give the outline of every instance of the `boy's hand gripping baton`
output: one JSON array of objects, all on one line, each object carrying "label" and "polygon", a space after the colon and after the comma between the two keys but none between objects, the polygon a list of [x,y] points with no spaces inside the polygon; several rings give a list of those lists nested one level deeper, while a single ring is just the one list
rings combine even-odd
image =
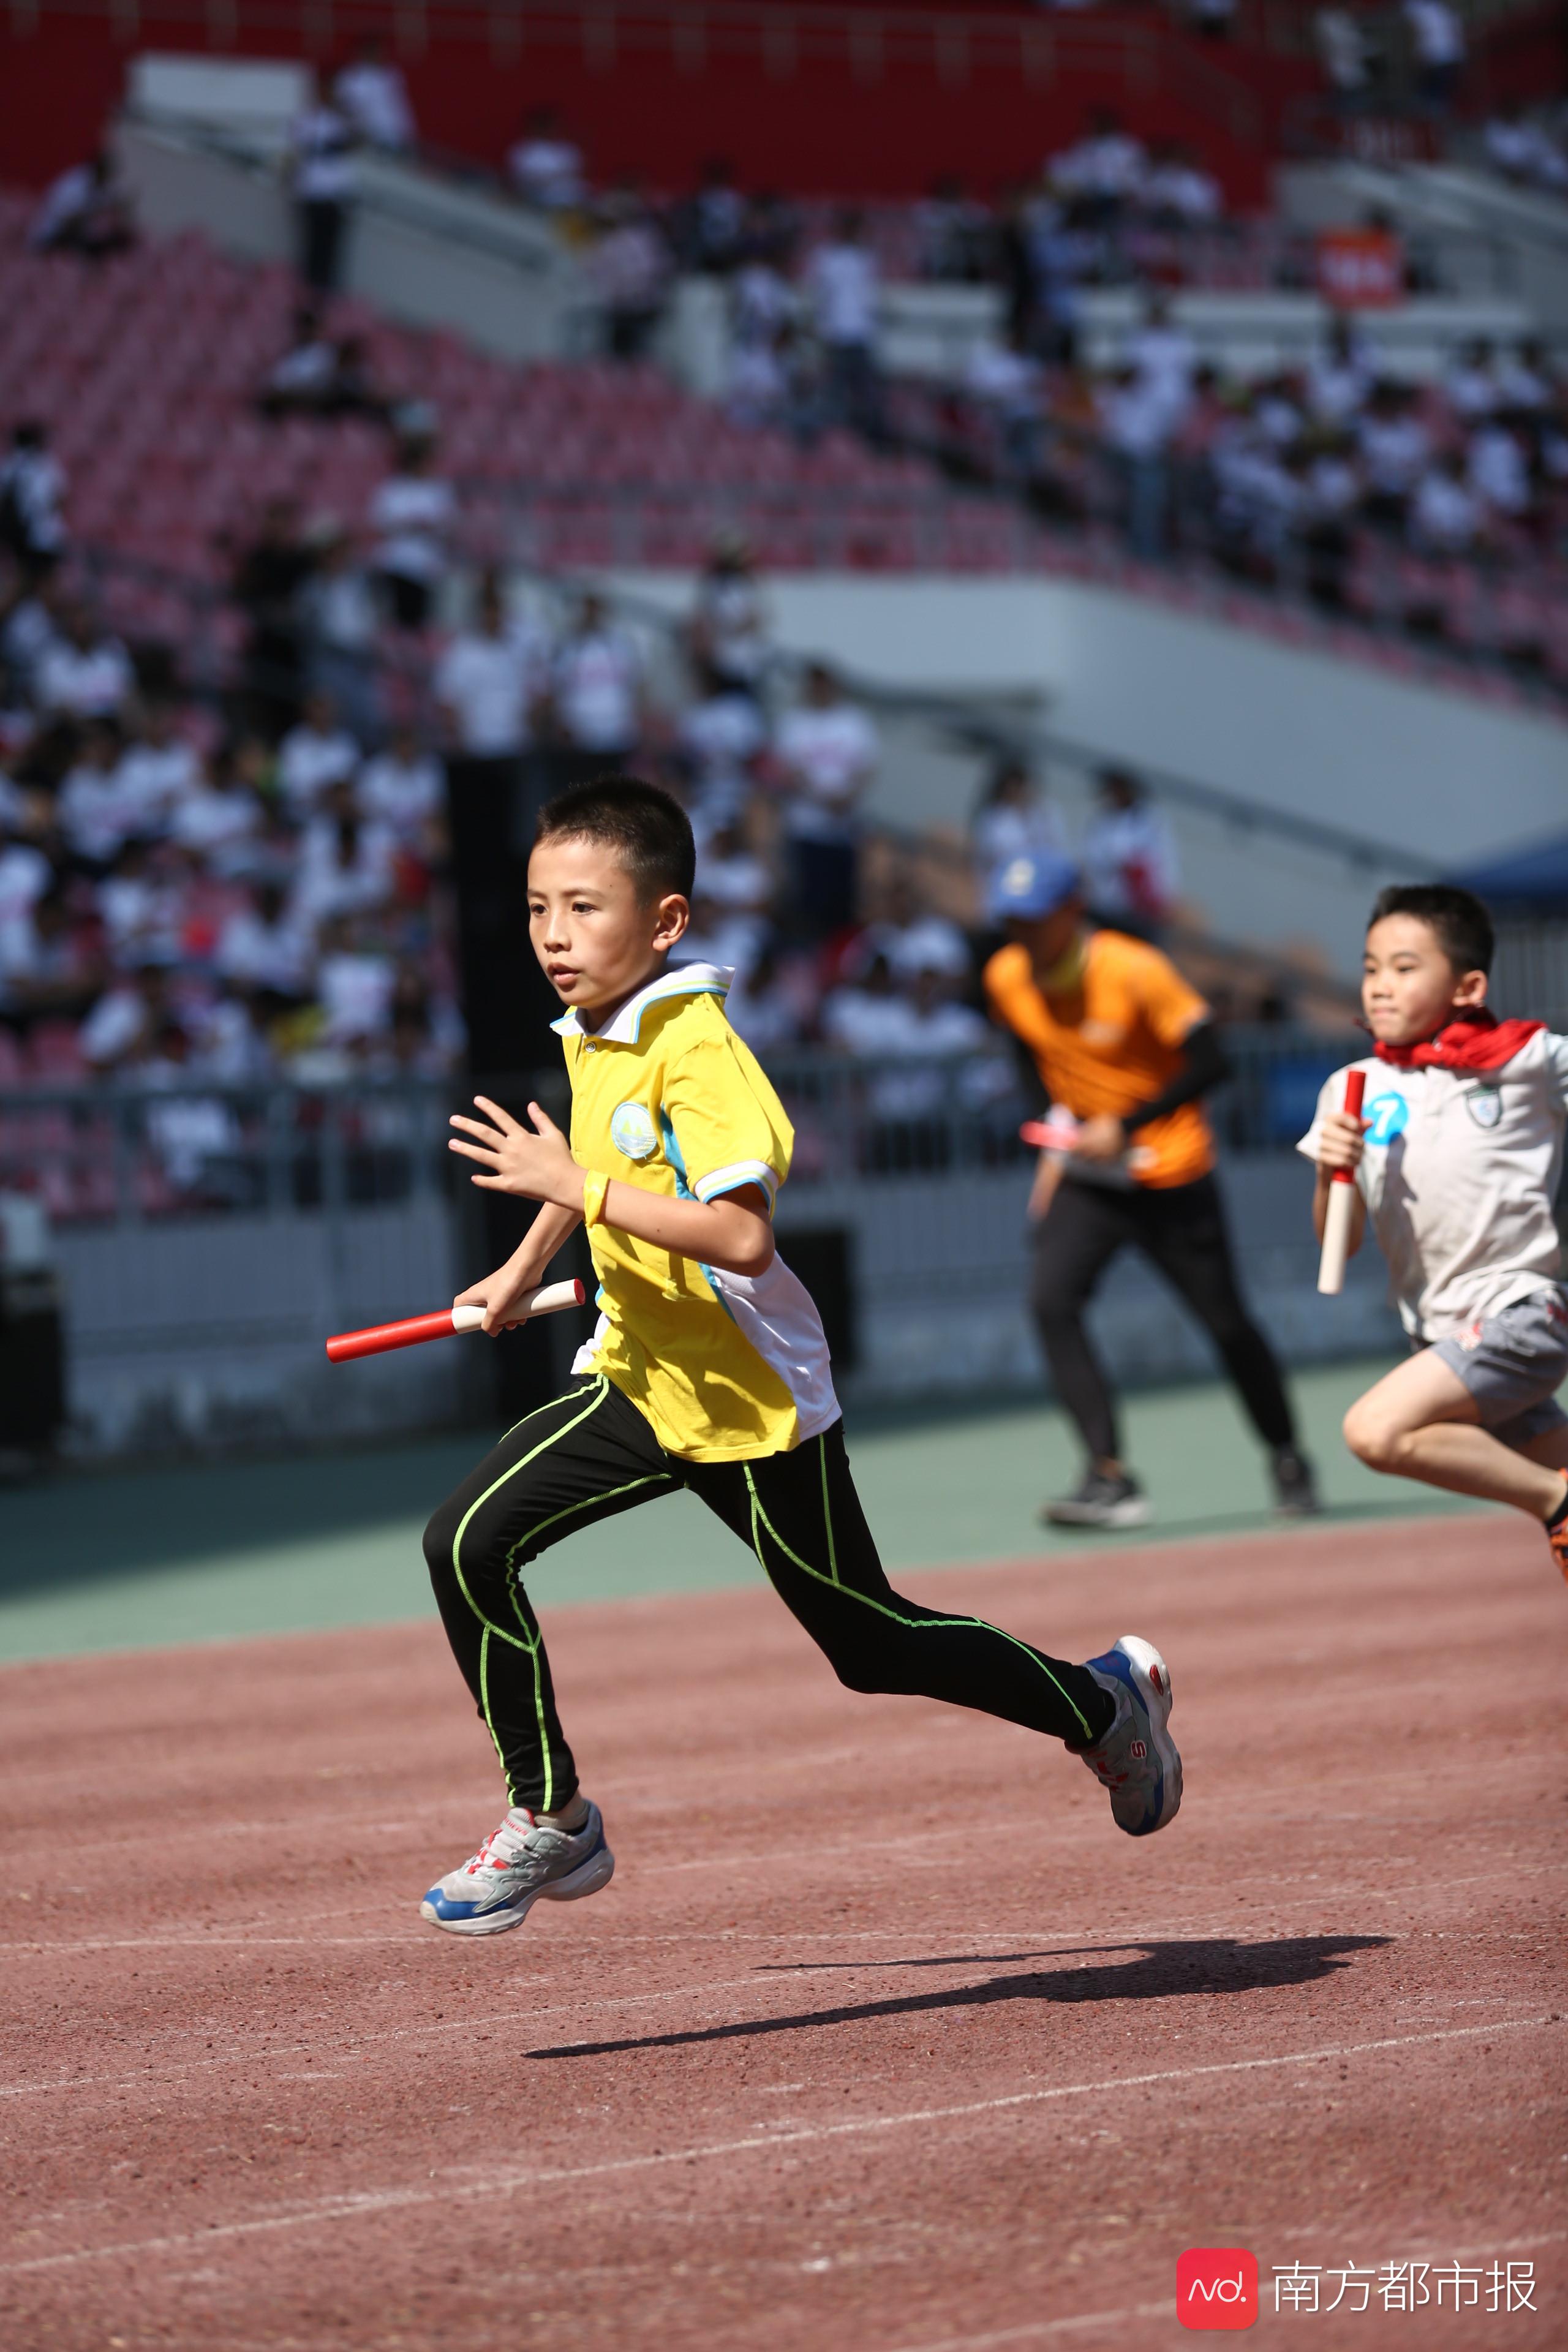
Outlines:
[{"label": "boy's hand gripping baton", "polygon": [[[339,1362],[385,1352],[440,1338],[474,1331],[482,1326],[486,1307],[479,1304],[463,1304],[430,1314],[330,1337],[325,1343],[329,1360]],[[519,1320],[582,1306],[587,1297],[584,1283],[574,1279],[544,1286],[518,1301]]]},{"label": "boy's hand gripping baton", "polygon": [[[1352,1171],[1335,1168],[1331,1177],[1322,1237],[1318,1287],[1319,1294],[1335,1296],[1342,1291],[1355,1200],[1355,1181]],[[1366,1073],[1353,1070],[1347,1076],[1343,1108],[1346,1115],[1359,1119],[1362,1114]]]}]

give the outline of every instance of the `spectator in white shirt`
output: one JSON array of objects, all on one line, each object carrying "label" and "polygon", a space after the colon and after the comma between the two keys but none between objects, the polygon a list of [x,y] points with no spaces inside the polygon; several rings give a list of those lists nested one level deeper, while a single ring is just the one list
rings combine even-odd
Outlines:
[{"label": "spectator in white shirt", "polygon": [[386,58],[384,43],[374,34],[362,38],[355,58],[337,77],[333,92],[337,104],[367,144],[393,152],[411,150],[416,142],[415,124],[403,72]]},{"label": "spectator in white shirt", "polygon": [[700,841],[712,828],[727,826],[742,815],[751,797],[767,738],[766,723],[752,694],[738,690],[710,664],[702,667],[700,697],[682,712],[677,744],[691,779],[692,821]]},{"label": "spectator in white shirt", "polygon": [[55,875],[48,857],[34,844],[0,832],[0,990],[8,973],[19,972],[29,967],[33,932],[33,912],[39,899],[54,886]]},{"label": "spectator in white shirt", "polygon": [[1404,0],[1404,15],[1413,45],[1418,93],[1425,106],[1435,114],[1447,115],[1451,110],[1467,53],[1463,24],[1457,9],[1446,0]]},{"label": "spectator in white shirt", "polygon": [[150,961],[114,980],[89,1013],[78,1038],[79,1051],[89,1067],[104,1074],[125,1066],[169,1023],[171,1008],[169,974],[166,966]]},{"label": "spectator in white shirt", "polygon": [[1043,404],[1040,364],[1026,347],[1024,331],[1016,326],[1005,329],[1000,341],[988,336],[972,348],[965,373],[966,390],[993,421],[1000,449],[1002,470],[1012,479],[1025,483],[1032,478],[1038,467],[1040,425]]},{"label": "spectator in white shirt", "polygon": [[1409,499],[1430,457],[1430,436],[1415,412],[1412,395],[1402,387],[1385,383],[1377,387],[1359,426],[1359,447],[1366,485],[1363,509],[1369,521],[1397,527],[1403,526]]},{"label": "spectator in white shirt", "polygon": [[1335,428],[1342,426],[1360,414],[1372,394],[1375,373],[1363,341],[1342,316],[1332,322],[1325,349],[1315,354],[1308,369],[1306,388],[1310,413],[1319,424]]},{"label": "spectator in white shirt", "polygon": [[1521,184],[1534,184],[1560,191],[1568,189],[1568,156],[1544,123],[1531,118],[1520,100],[1506,102],[1486,125],[1483,142],[1488,162],[1503,176]]},{"label": "spectator in white shirt", "polygon": [[730,304],[732,340],[738,344],[773,347],[779,330],[795,320],[797,306],[794,289],[770,259],[759,257],[745,262],[731,280]]},{"label": "spectator in white shirt", "polygon": [[1159,151],[1144,180],[1142,191],[1142,209],[1154,226],[1169,229],[1193,229],[1208,226],[1221,218],[1224,207],[1218,181],[1200,166],[1191,150],[1176,142],[1168,142]]},{"label": "spectator in white shirt", "polygon": [[135,682],[130,660],[121,642],[98,625],[87,603],[79,600],[67,604],[61,613],[62,633],[41,653],[34,679],[37,699],[45,710],[81,718],[117,717],[125,706]]},{"label": "spectator in white shirt", "polygon": [[697,584],[687,630],[689,646],[698,665],[705,665],[723,685],[738,692],[759,694],[768,661],[768,614],[748,543],[739,533],[725,533],[717,538]]},{"label": "spectator in white shirt", "polygon": [[1123,130],[1119,115],[1109,106],[1092,109],[1086,131],[1075,145],[1050,159],[1047,169],[1051,183],[1069,199],[1073,226],[1088,228],[1112,227],[1119,224],[1142,194],[1148,160],[1142,142]]},{"label": "spectator in white shirt", "polygon": [[251,887],[220,930],[214,962],[221,978],[244,991],[266,1014],[286,1012],[310,997],[315,951],[310,928],[296,919],[283,886],[266,881]]},{"label": "spectator in white shirt", "polygon": [[396,974],[393,958],[371,943],[353,921],[339,916],[323,925],[317,986],[327,1040],[341,1045],[384,1035],[390,1031]]},{"label": "spectator in white shirt", "polygon": [[564,213],[580,207],[584,191],[582,151],[563,133],[554,109],[538,106],[530,112],[522,137],[510,148],[507,168],[513,185],[523,200],[547,213]]},{"label": "spectator in white shirt", "polygon": [[1360,110],[1370,91],[1373,75],[1366,32],[1352,7],[1346,5],[1319,7],[1313,18],[1313,38],[1322,70],[1340,110],[1347,113]]},{"label": "spectator in white shirt", "polygon": [[356,136],[355,126],[337,105],[323,101],[307,109],[295,121],[290,131],[291,185],[297,212],[299,273],[304,283],[323,295],[334,291],[339,285],[343,236],[354,191],[353,151]]},{"label": "spectator in white shirt", "polygon": [[118,729],[111,722],[100,720],[86,727],[78,757],[56,794],[56,817],[64,838],[76,859],[100,871],[110,865],[136,827],[136,814],[122,786],[119,774],[121,745]]},{"label": "spectator in white shirt", "polygon": [[147,705],[140,727],[121,755],[118,778],[128,806],[133,813],[135,832],[154,835],[167,830],[184,797],[197,787],[200,781],[200,762],[194,744],[178,729],[174,708],[165,700],[153,700]]},{"label": "spectator in white shirt", "polygon": [[1500,409],[1511,413],[1540,413],[1552,406],[1554,387],[1551,366],[1543,343],[1534,337],[1521,341],[1512,356],[1502,360],[1495,370]]},{"label": "spectator in white shirt", "polygon": [[1135,553],[1146,560],[1156,559],[1163,547],[1169,501],[1168,453],[1177,422],[1167,388],[1156,379],[1142,379],[1131,366],[1119,370],[1097,391],[1096,401],[1105,444],[1119,479],[1122,524]]},{"label": "spectator in white shirt", "polygon": [[229,879],[245,874],[253,862],[255,846],[264,828],[264,810],[247,776],[243,745],[231,744],[222,747],[212,759],[208,779],[183,798],[174,816],[173,839],[197,856],[210,872]]},{"label": "spectator in white shirt", "polygon": [[332,523],[317,534],[318,558],[299,595],[299,616],[309,689],[330,698],[346,728],[363,744],[375,740],[382,729],[382,705],[376,658],[379,612],[374,583],[352,533]]},{"label": "spectator in white shirt", "polygon": [[1467,552],[1475,543],[1481,520],[1480,503],[1466,481],[1463,462],[1456,453],[1439,456],[1419,482],[1409,511],[1410,541],[1419,551],[1437,558]]},{"label": "spectator in white shirt", "polygon": [[289,345],[269,370],[256,404],[263,415],[275,420],[293,414],[318,415],[327,414],[336,367],[336,352],[324,329],[319,309],[314,302],[298,305],[292,317]]},{"label": "spectator in white shirt", "polygon": [[369,910],[388,904],[395,893],[396,845],[389,826],[362,820],[354,808],[352,787],[347,782],[330,786],[303,834],[292,903],[297,920],[317,926],[334,915]]},{"label": "spectator in white shirt", "polygon": [[1468,478],[1470,488],[1497,520],[1521,521],[1531,507],[1531,491],[1528,463],[1521,436],[1508,425],[1496,420],[1482,426],[1471,438],[1468,454]]},{"label": "spectator in white shirt", "polygon": [[805,287],[814,328],[826,357],[827,398],[832,420],[874,438],[880,429],[880,393],[876,352],[880,279],[876,259],[865,236],[863,215],[850,207],[837,214],[831,236],[810,256],[805,273]]},{"label": "spectator in white shirt", "polygon": [[418,631],[425,627],[447,567],[447,541],[456,516],[456,501],[450,485],[435,475],[435,444],[426,436],[403,442],[395,472],[381,483],[371,500],[370,523],[378,539],[374,564],[386,592],[391,619],[401,629]]},{"label": "spectator in white shirt", "polygon": [[833,670],[816,661],[806,668],[802,704],[785,716],[776,732],[775,751],[785,803],[784,829],[790,844],[793,867],[793,908],[797,926],[809,937],[831,937],[855,921],[858,894],[858,804],[876,771],[879,756],[879,740],[868,716],[847,698]]},{"label": "spectator in white shirt", "polygon": [[790,410],[790,382],[777,337],[764,341],[753,339],[731,341],[724,404],[727,415],[742,429],[753,432],[784,423]]},{"label": "spectator in white shirt", "polygon": [[1456,415],[1467,425],[1490,415],[1499,405],[1499,388],[1494,370],[1492,344],[1484,338],[1466,343],[1444,381],[1444,394]]},{"label": "spectator in white shirt", "polygon": [[1151,805],[1140,780],[1123,769],[1102,770],[1099,781],[1099,806],[1082,839],[1081,859],[1088,901],[1097,920],[1152,940],[1158,940],[1170,917],[1179,885],[1174,845],[1163,815]]},{"label": "spectator in white shirt", "polygon": [[0,466],[0,545],[16,558],[26,589],[37,588],[56,567],[64,551],[67,538],[63,509],[67,484],[64,470],[49,450],[47,427],[42,421],[31,418],[19,421],[13,428],[10,449]]},{"label": "spectator in white shirt", "polygon": [[387,825],[402,844],[417,850],[429,847],[431,829],[439,817],[444,798],[441,763],[424,745],[415,726],[405,721],[395,728],[386,749],[365,762],[356,785],[356,803],[363,817]]},{"label": "spectator in white shirt", "polygon": [[455,753],[464,762],[515,761],[531,741],[531,712],[541,685],[527,640],[521,641],[509,625],[500,582],[492,573],[481,582],[474,624],[453,639],[437,666],[431,684]]},{"label": "spectator in white shirt", "polygon": [[127,249],[135,241],[131,196],[116,176],[113,160],[108,151],[99,151],[85,163],[60,174],[48,188],[29,228],[28,246],[35,253],[70,252],[89,259],[100,259]]},{"label": "spectator in white shirt", "polygon": [[1058,814],[1043,798],[1027,765],[1019,758],[1005,756],[998,761],[987,782],[972,823],[972,841],[983,900],[994,877],[1016,858],[1066,855],[1066,846]]},{"label": "spectator in white shirt", "polygon": [[672,257],[658,221],[635,191],[627,186],[617,192],[606,205],[606,227],[590,255],[589,268],[604,312],[606,351],[611,358],[628,364],[644,357],[661,316],[672,270]]},{"label": "spectator in white shirt", "polygon": [[642,662],[635,641],[626,629],[610,620],[603,599],[591,593],[582,599],[574,628],[558,646],[552,667],[551,705],[558,736],[573,754],[590,756],[595,772],[629,757],[636,749],[642,725]]},{"label": "spectator in white shirt", "polygon": [[299,723],[285,735],[278,750],[278,785],[288,812],[297,821],[310,815],[327,791],[351,778],[360,764],[361,748],[356,739],[342,726],[331,698],[316,692],[306,698]]},{"label": "spectator in white shirt", "polygon": [[1179,425],[1191,400],[1193,381],[1197,364],[1196,348],[1190,334],[1172,320],[1168,297],[1157,291],[1148,297],[1143,321],[1129,339],[1124,360],[1133,370],[1141,386],[1156,395],[1169,410],[1173,430]]}]

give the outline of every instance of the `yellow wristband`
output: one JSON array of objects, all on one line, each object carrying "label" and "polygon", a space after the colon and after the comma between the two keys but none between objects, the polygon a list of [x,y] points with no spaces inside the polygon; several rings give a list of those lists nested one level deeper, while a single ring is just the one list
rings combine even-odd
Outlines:
[{"label": "yellow wristband", "polygon": [[583,1215],[584,1226],[590,1227],[603,1221],[606,1192],[610,1180],[606,1175],[589,1171],[584,1176],[583,1198]]}]

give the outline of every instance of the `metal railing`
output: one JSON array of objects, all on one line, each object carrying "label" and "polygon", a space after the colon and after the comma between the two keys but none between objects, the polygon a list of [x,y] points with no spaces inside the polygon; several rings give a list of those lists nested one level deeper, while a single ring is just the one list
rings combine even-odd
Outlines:
[{"label": "metal railing", "polygon": [[[148,1225],[313,1213],[331,1219],[386,1207],[466,1200],[465,1173],[447,1150],[447,1115],[462,1092],[458,1081],[394,1081],[331,1087],[281,1084],[237,1087],[199,1081],[142,1087],[118,1081],[0,1092],[0,1191],[37,1194],[58,1227]],[[796,1129],[792,1192],[1021,1166],[1031,1157],[1017,1130],[1029,1105],[1011,1054],[1001,1039],[960,1056],[858,1060],[820,1048],[766,1055],[766,1066]],[[1211,1105],[1216,1131],[1226,1149],[1247,1155],[1288,1150],[1309,1124],[1319,1086],[1357,1049],[1353,1030],[1335,1037],[1291,1030],[1236,1030],[1227,1035],[1234,1073]],[[541,1087],[535,1076],[517,1087],[520,1100]]]}]

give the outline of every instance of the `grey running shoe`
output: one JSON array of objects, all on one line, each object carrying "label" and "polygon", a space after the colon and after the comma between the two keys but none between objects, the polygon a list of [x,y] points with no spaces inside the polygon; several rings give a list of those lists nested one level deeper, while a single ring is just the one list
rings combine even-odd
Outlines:
[{"label": "grey running shoe", "polygon": [[1274,1450],[1270,1465],[1275,1489],[1275,1512],[1281,1517],[1302,1517],[1319,1514],[1322,1507],[1317,1493],[1312,1464],[1293,1446],[1288,1445]]},{"label": "grey running shoe", "polygon": [[566,1901],[591,1895],[608,1883],[616,1867],[598,1808],[590,1803],[583,1827],[573,1832],[539,1825],[527,1809],[513,1809],[472,1858],[436,1883],[421,1902],[422,1917],[448,1931],[470,1935],[490,1935],[520,1926],[537,1899]]},{"label": "grey running shoe", "polygon": [[1137,1481],[1126,1474],[1110,1475],[1089,1467],[1075,1493],[1047,1503],[1039,1516],[1045,1522],[1055,1525],[1110,1528],[1131,1528],[1146,1524],[1151,1515],[1149,1503]]},{"label": "grey running shoe", "polygon": [[1125,1832],[1137,1837],[1154,1833],[1173,1820],[1181,1803],[1183,1777],[1181,1759],[1168,1730],[1172,1696],[1170,1672],[1158,1650],[1141,1637],[1122,1636],[1108,1653],[1087,1662],[1087,1671],[1117,1700],[1118,1714],[1109,1731],[1094,1748],[1076,1751],[1110,1793],[1113,1819]]}]

